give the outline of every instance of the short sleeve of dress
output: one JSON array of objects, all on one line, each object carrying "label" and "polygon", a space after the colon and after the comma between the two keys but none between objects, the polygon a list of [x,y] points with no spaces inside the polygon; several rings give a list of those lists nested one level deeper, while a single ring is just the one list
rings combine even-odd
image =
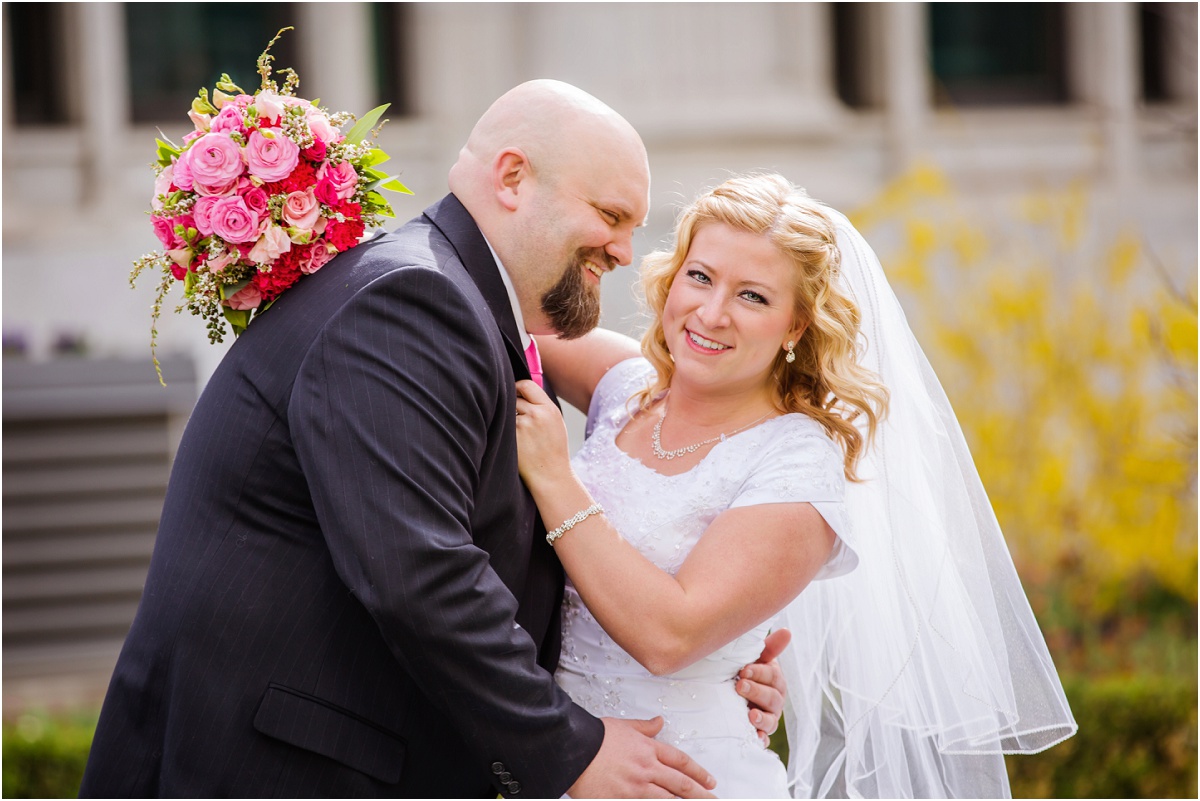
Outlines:
[{"label": "short sleeve of dress", "polygon": [[810,503],[838,535],[831,555],[813,580],[827,579],[848,573],[857,566],[858,557],[854,549],[854,534],[844,505],[845,483],[842,452],[817,423],[800,415],[790,415],[772,422],[777,428],[763,433],[769,437],[730,508],[776,503]]},{"label": "short sleeve of dress", "polygon": [[618,363],[609,369],[598,383],[593,393],[589,407],[585,433],[585,437],[590,437],[602,419],[623,425],[633,411],[628,399],[635,393],[646,387],[654,373],[653,368],[648,361],[641,357],[635,357]]}]

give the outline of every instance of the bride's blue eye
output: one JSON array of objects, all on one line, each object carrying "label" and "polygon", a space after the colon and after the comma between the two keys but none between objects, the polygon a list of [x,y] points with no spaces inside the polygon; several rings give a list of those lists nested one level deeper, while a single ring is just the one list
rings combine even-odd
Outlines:
[{"label": "bride's blue eye", "polygon": [[693,269],[687,272],[687,276],[703,284],[709,284],[710,280],[707,275],[699,270]]},{"label": "bride's blue eye", "polygon": [[756,292],[747,290],[742,293],[742,297],[747,299],[754,303],[765,305],[769,305],[769,301],[762,295]]}]

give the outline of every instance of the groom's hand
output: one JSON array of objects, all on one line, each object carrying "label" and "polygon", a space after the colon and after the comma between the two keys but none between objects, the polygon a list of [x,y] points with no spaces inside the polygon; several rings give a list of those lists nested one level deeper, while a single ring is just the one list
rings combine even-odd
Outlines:
[{"label": "groom's hand", "polygon": [[763,650],[757,662],[743,668],[736,683],[737,692],[745,698],[749,705],[749,719],[758,731],[758,736],[765,746],[769,745],[770,737],[777,729],[786,692],[786,683],[777,659],[790,642],[791,632],[782,628],[770,633],[765,641]]},{"label": "groom's hand", "polygon": [[686,754],[667,744],[652,739],[663,727],[663,719],[658,717],[648,721],[602,718],[605,732],[600,751],[568,792],[571,798],[714,798],[708,791],[715,787],[715,782],[708,773]]}]

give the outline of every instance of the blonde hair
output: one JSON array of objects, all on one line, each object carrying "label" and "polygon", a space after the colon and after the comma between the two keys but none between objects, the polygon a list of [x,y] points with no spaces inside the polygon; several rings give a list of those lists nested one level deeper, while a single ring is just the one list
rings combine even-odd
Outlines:
[{"label": "blonde hair", "polygon": [[[735,176],[695,200],[678,218],[674,250],[660,250],[646,256],[641,267],[641,285],[652,321],[641,342],[642,352],[656,370],[656,381],[633,397],[644,411],[670,386],[674,369],[662,326],[662,315],[671,286],[688,253],[695,233],[705,225],[720,224],[768,238],[795,266],[796,317],[808,324],[795,345],[795,361],[789,365],[781,348],[771,369],[776,385],[775,404],[782,413],[802,413],[817,421],[842,448],[846,479],[858,481],[854,468],[887,411],[888,392],[875,374],[860,365],[860,315],[857,307],[835,282],[841,256],[836,241],[835,226],[821,204],[777,174]],[[855,423],[861,418],[866,422],[866,438]]]}]

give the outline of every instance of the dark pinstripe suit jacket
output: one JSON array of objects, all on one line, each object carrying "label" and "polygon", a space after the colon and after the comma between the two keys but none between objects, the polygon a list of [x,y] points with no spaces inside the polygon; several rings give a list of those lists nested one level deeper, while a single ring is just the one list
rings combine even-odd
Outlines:
[{"label": "dark pinstripe suit jacket", "polygon": [[478,228],[451,194],[401,229],[358,246],[294,286],[239,338],[210,380],[188,424],[174,465],[144,597],[109,687],[81,792],[99,796],[560,796],[599,750],[602,724],[569,702],[550,677],[558,655],[561,570],[539,533],[536,509],[517,477],[514,377],[528,377],[514,318],[496,265]]}]

